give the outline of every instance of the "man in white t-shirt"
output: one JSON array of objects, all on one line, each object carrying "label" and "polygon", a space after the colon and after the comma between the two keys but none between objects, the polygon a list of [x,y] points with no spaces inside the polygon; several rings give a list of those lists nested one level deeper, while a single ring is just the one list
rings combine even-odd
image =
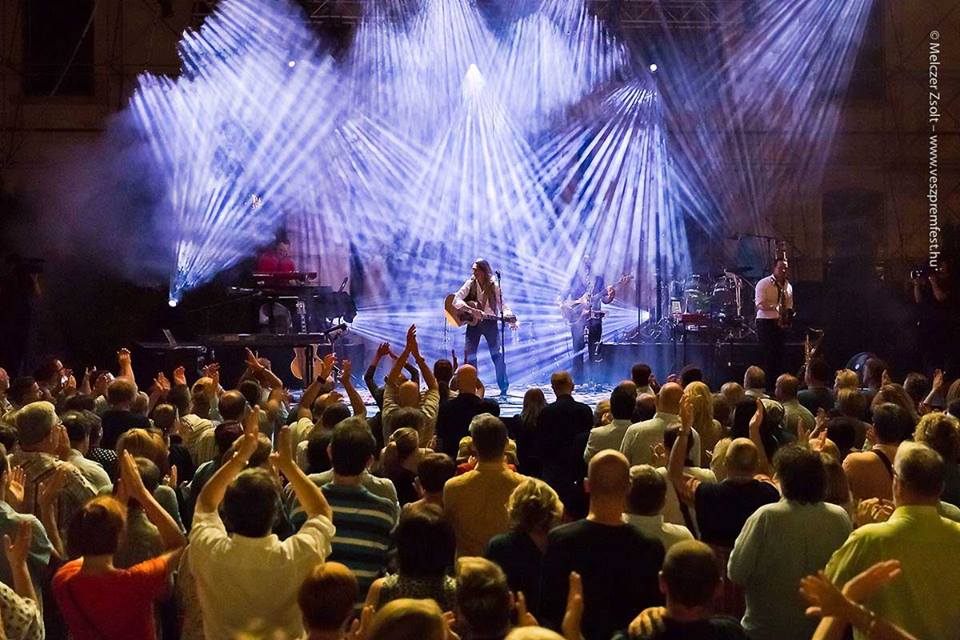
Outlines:
[{"label": "man in white t-shirt", "polygon": [[[281,429],[277,453],[273,457],[274,466],[289,480],[308,518],[297,533],[282,542],[271,531],[280,504],[278,488],[272,475],[264,469],[246,469],[249,459],[257,448],[258,416],[252,412],[244,422],[244,436],[235,456],[219,468],[200,493],[190,535],[189,569],[195,581],[202,612],[204,632],[207,638],[262,637],[277,635],[294,638],[305,635],[297,602],[299,585],[313,568],[331,553],[331,542],[335,533],[331,509],[319,488],[306,477],[293,460],[290,430]],[[221,504],[232,533],[228,533],[218,511]]]}]

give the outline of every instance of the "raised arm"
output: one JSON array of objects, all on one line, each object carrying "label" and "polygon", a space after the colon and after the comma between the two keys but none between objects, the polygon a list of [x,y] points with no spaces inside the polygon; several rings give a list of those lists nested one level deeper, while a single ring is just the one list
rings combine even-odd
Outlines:
[{"label": "raised arm", "polygon": [[118,378],[125,378],[136,384],[135,376],[133,371],[131,353],[128,348],[121,348],[117,353],[117,358],[119,369]]},{"label": "raised arm", "polygon": [[244,420],[244,434],[236,451],[231,459],[221,466],[204,486],[198,497],[196,508],[197,512],[216,512],[224,497],[227,487],[246,467],[258,444],[259,422],[259,407],[255,407]]},{"label": "raised arm", "polygon": [[679,500],[687,504],[694,504],[696,490],[700,483],[697,479],[687,476],[683,472],[688,440],[691,436],[694,410],[692,400],[685,392],[681,398],[680,407],[681,422],[677,438],[670,452],[667,469],[669,478],[674,487]]},{"label": "raised arm", "polygon": [[408,328],[405,349],[395,361],[387,378],[387,384],[395,387],[399,384],[400,378],[400,371],[406,364],[415,342],[416,326],[412,325]]},{"label": "raised arm", "polygon": [[250,371],[260,384],[269,389],[273,389],[279,387],[283,387],[282,381],[271,371],[262,364],[254,353],[248,347],[246,350],[246,363]]},{"label": "raised arm", "polygon": [[419,345],[414,332],[411,348],[411,352],[418,367],[421,375],[429,390],[437,390],[439,387],[436,379],[431,369],[428,364],[422,356],[419,349]]},{"label": "raised arm", "polygon": [[172,551],[185,547],[187,541],[173,517],[160,505],[144,485],[133,457],[129,451],[124,451],[120,460],[120,480],[123,492],[138,502],[142,507],[149,521],[157,528],[166,551]]},{"label": "raised arm", "polygon": [[283,427],[279,434],[277,450],[271,456],[271,460],[276,467],[289,481],[300,504],[309,519],[318,515],[322,515],[332,520],[332,510],[319,487],[309,479],[295,462],[293,457],[291,433],[288,427]]},{"label": "raised arm", "polygon": [[351,380],[352,366],[350,361],[345,359],[341,365],[341,381],[351,405],[354,417],[366,417],[366,409],[365,405]]},{"label": "raised arm", "polygon": [[13,539],[8,535],[4,534],[4,547],[11,573],[14,591],[20,596],[39,604],[29,572],[27,565],[27,559],[29,554],[32,538],[32,525],[30,521],[22,520],[18,525]]},{"label": "raised arm", "polygon": [[750,438],[758,450],[758,465],[761,472],[767,475],[772,475],[772,469],[764,447],[761,435],[761,429],[765,416],[765,407],[761,399],[757,397],[756,402],[756,410],[749,423],[749,432]]}]

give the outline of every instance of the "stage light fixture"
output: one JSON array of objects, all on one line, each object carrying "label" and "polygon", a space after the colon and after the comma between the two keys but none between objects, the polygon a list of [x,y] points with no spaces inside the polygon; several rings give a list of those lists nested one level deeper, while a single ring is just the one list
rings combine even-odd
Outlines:
[{"label": "stage light fixture", "polygon": [[657,72],[659,67],[656,63],[649,64],[649,68],[650,72],[655,73]]}]

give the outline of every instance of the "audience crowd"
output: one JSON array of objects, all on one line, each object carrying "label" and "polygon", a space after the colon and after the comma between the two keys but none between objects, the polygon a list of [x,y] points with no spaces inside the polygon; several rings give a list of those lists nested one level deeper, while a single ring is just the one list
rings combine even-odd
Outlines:
[{"label": "audience crowd", "polygon": [[[248,351],[245,372],[230,390],[213,363],[191,381],[182,367],[139,386],[128,350],[118,352],[116,371],[86,369],[79,380],[53,356],[28,377],[11,378],[0,368],[0,611],[2,638],[95,640],[253,638],[331,640],[713,639],[788,640],[859,638],[942,640],[960,637],[960,403],[960,381],[906,371],[901,385],[885,362],[871,357],[860,371],[831,369],[812,348],[798,375],[769,376],[757,366],[711,390],[700,369],[691,365],[659,382],[650,367],[640,363],[594,409],[576,399],[576,380],[562,370],[551,377],[553,402],[538,388],[525,393],[521,414],[503,420],[472,365],[425,361],[412,326],[399,356],[382,344],[363,378],[380,412],[371,417],[354,385],[351,363],[328,356],[296,403],[267,361]],[[376,367],[387,358],[393,363],[379,382]]]}]

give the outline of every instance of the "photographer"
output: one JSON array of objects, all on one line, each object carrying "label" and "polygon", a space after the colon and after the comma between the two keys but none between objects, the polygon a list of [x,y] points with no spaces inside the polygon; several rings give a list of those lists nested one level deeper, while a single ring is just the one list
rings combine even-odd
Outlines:
[{"label": "photographer", "polygon": [[911,271],[914,301],[917,306],[917,317],[918,343],[923,360],[923,365],[926,372],[942,367],[951,378],[957,374],[956,367],[957,361],[954,344],[955,304],[950,265],[941,259],[935,269],[924,268]]}]

